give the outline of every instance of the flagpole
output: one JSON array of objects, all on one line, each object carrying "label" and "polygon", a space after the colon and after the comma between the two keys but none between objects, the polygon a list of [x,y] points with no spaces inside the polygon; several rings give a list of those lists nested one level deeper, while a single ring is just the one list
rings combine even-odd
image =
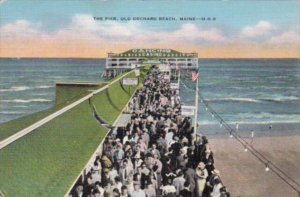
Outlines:
[{"label": "flagpole", "polygon": [[181,73],[181,69],[179,67],[178,71],[179,69],[178,78],[178,87],[180,87],[180,79]]},{"label": "flagpole", "polygon": [[194,120],[195,118],[194,123],[194,140],[196,140],[197,132],[197,126],[198,110],[198,90],[199,74],[199,69],[198,71],[198,75],[196,83],[195,99],[195,113]]}]

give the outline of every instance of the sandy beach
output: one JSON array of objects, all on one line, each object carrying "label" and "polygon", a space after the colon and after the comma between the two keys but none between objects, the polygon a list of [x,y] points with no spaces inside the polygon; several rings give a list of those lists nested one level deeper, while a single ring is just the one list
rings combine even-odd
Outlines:
[{"label": "sandy beach", "polygon": [[[265,165],[258,161],[252,154],[244,151],[244,147],[236,140],[230,137],[222,139],[214,139],[210,138],[209,141],[211,147],[214,153],[216,168],[221,171],[222,180],[230,192],[235,197],[298,197],[298,194],[272,172],[265,172]],[[268,158],[290,176],[300,183],[300,135],[294,135],[290,136],[262,137],[253,139],[255,148]]]}]

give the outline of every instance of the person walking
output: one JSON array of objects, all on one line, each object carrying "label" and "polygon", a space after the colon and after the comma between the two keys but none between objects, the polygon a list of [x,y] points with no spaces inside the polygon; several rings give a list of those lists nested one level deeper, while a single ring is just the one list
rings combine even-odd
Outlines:
[{"label": "person walking", "polygon": [[205,164],[202,162],[200,162],[197,167],[196,170],[196,197],[202,197],[202,194],[205,187],[206,181],[207,176],[208,178],[208,173],[206,169],[205,168]]}]

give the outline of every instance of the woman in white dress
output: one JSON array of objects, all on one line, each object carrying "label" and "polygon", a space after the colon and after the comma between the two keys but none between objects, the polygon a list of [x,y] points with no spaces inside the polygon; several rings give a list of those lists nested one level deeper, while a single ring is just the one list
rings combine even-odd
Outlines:
[{"label": "woman in white dress", "polygon": [[205,164],[202,162],[200,162],[197,167],[196,170],[196,196],[198,197],[202,197],[202,194],[205,187],[206,181],[207,176],[208,178],[208,173],[206,169],[205,168]]}]

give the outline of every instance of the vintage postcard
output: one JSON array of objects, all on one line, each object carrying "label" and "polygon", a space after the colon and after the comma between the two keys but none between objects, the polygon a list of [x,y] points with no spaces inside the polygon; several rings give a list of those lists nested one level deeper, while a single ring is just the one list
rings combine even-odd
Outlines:
[{"label": "vintage postcard", "polygon": [[300,0],[41,0],[0,0],[0,197],[162,197],[300,197]]}]

